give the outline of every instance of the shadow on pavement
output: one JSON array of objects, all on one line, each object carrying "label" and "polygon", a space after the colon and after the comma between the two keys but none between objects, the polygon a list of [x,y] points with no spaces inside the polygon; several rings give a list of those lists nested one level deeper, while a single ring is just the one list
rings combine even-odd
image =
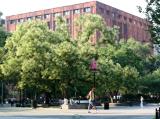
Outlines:
[{"label": "shadow on pavement", "polygon": [[112,116],[108,115],[102,116],[104,115],[100,115],[98,116],[93,114],[93,115],[88,116],[80,115],[71,115],[73,116],[62,115],[46,116],[37,116],[39,115],[35,116],[0,116],[0,119],[151,119],[154,117],[151,115],[143,115],[145,116],[141,115],[142,116],[138,115],[117,115],[113,116],[112,114]]}]

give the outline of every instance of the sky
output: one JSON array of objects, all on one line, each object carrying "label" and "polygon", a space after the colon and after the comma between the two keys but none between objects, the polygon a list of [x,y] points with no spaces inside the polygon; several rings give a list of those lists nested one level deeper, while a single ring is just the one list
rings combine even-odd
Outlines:
[{"label": "sky", "polygon": [[[0,0],[0,10],[3,14],[2,18],[5,18],[7,16],[14,15],[22,13],[36,11],[46,9],[57,7],[69,5],[91,1],[95,1],[93,0]],[[106,4],[124,11],[140,17],[144,18],[144,15],[138,12],[137,6],[139,6],[146,7],[145,0],[98,0],[98,1]]]}]

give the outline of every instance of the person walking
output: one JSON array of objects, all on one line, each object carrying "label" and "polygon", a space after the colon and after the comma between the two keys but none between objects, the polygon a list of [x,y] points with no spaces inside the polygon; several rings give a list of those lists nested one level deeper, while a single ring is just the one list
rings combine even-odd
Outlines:
[{"label": "person walking", "polygon": [[10,101],[11,107],[15,106],[14,105],[14,99],[12,97]]},{"label": "person walking", "polygon": [[143,101],[144,99],[141,95],[140,100],[140,107],[143,108]]},{"label": "person walking", "polygon": [[89,92],[87,96],[89,100],[88,109],[88,113],[92,113],[90,111],[91,109],[95,109],[97,111],[95,104],[95,93],[94,95],[95,91],[94,93],[95,89],[94,86]]}]

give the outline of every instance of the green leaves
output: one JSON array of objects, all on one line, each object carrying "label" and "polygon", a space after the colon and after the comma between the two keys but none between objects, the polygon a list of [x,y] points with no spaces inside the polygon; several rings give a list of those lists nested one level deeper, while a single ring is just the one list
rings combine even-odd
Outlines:
[{"label": "green leaves", "polygon": [[[118,94],[119,92],[123,93],[128,92],[133,92],[133,90],[137,85],[137,79],[139,79],[140,75],[145,73],[143,72],[145,59],[150,52],[150,50],[147,45],[143,45],[133,40],[124,41],[116,42],[117,28],[111,28],[105,27],[105,23],[101,17],[97,15],[92,15],[88,14],[80,17],[76,22],[77,33],[74,38],[71,38],[68,31],[68,26],[66,23],[65,19],[61,18],[62,17],[57,18],[55,31],[49,30],[46,23],[41,21],[32,21],[24,23],[19,25],[17,29],[10,38],[8,38],[4,47],[7,51],[4,57],[4,59],[1,65],[2,74],[8,77],[12,77],[20,89],[28,88],[38,90],[39,92],[42,91],[54,92],[61,97],[70,97],[80,95],[85,96],[89,88],[93,86],[93,73],[90,69],[90,63],[93,58],[97,59],[97,64],[98,68],[96,74],[96,85],[100,95],[104,93],[109,92],[113,96],[114,93]],[[97,34],[99,34],[97,41],[93,41]],[[4,50],[0,51],[0,55],[2,55]]]},{"label": "green leaves", "polygon": [[97,48],[98,58],[98,82],[98,90],[103,90],[101,93],[101,94],[106,93],[104,94],[109,93],[110,95],[110,97],[112,97],[118,93],[124,94],[127,93],[137,94],[139,85],[139,79],[141,79],[141,76],[145,75],[146,70],[145,67],[146,58],[150,56],[150,49],[147,44],[142,44],[138,42],[133,39],[129,39],[126,41],[121,40],[118,44],[113,45],[109,45],[108,43],[107,47],[101,47]]},{"label": "green leaves", "polygon": [[147,93],[149,92],[153,94],[154,95],[160,94],[159,88],[160,86],[160,69],[155,70],[153,73],[150,73],[143,78],[143,82],[140,83],[142,84],[141,91],[144,93],[148,92]]},{"label": "green leaves", "polygon": [[0,47],[3,47],[5,44],[5,42],[7,38],[8,37],[11,35],[7,32],[6,32],[4,28],[0,26]]},{"label": "green leaves", "polygon": [[[54,53],[52,49],[54,46],[52,38],[54,35],[47,27],[46,23],[39,21],[31,21],[26,23],[18,25],[17,31],[14,32],[12,37],[9,38],[6,43],[5,47],[8,51],[6,55],[6,59],[3,65],[2,66],[2,70],[4,74],[8,75],[12,72],[18,72],[20,77],[19,82],[25,82],[25,85],[19,85],[20,87],[30,85],[31,80],[35,80],[36,86],[37,84],[37,79],[44,79],[42,78],[47,76],[46,75],[43,71],[47,69],[45,68],[51,67],[53,68],[52,61],[53,56],[54,58]],[[59,39],[55,39],[53,40],[57,40]],[[21,84],[23,83],[19,83],[17,84]]]},{"label": "green leaves", "polygon": [[[88,15],[83,15],[78,18],[75,23],[77,30],[76,30],[78,34],[77,33],[77,37],[76,35],[77,42],[83,43],[90,42],[91,45],[100,45],[104,44],[103,45],[107,43],[114,43],[115,41],[117,30],[116,31],[117,27],[113,28],[106,27],[106,25],[102,17],[98,15],[94,14],[86,14]],[[95,37],[97,37],[97,39],[92,39]]]},{"label": "green leaves", "polygon": [[151,39],[154,44],[160,44],[160,39],[159,41],[160,37],[160,21],[159,17],[160,19],[160,13],[159,15],[160,11],[160,7],[159,0],[150,0],[146,1],[147,3],[147,5],[144,11],[145,15],[146,15],[147,19],[150,23],[149,26],[149,30],[151,34]]}]

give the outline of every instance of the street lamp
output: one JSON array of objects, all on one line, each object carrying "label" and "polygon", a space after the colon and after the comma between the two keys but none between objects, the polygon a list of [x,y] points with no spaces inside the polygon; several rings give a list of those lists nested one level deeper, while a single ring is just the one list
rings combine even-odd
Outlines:
[{"label": "street lamp", "polygon": [[[4,82],[2,78],[1,80],[1,104],[3,107],[4,94]],[[3,51],[4,49],[3,53],[5,54],[2,54],[0,62],[1,65],[3,61],[2,62],[2,58],[3,58],[7,51],[8,50],[4,48]],[[0,22],[1,22],[1,18],[2,14],[0,11]],[[1,26],[1,23],[0,24]]]},{"label": "street lamp", "polygon": [[94,57],[91,61],[90,68],[93,72],[94,76],[94,88],[95,86],[95,75],[97,68],[97,63]]},{"label": "street lamp", "polygon": [[3,81],[1,79],[1,104],[3,107],[3,95],[4,97],[3,92]]}]

